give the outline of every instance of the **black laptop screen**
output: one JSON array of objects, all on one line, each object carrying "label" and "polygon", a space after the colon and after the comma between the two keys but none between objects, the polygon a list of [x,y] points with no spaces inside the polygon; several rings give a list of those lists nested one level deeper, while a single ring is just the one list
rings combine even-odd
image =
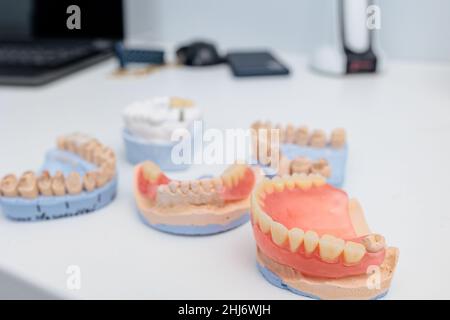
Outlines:
[{"label": "black laptop screen", "polygon": [[[6,0],[0,0],[0,40],[25,40],[48,39],[122,39],[124,34],[123,27],[123,7],[122,0]],[[76,8],[72,7],[68,10],[69,7],[75,5]],[[75,25],[80,28],[74,28]]]}]

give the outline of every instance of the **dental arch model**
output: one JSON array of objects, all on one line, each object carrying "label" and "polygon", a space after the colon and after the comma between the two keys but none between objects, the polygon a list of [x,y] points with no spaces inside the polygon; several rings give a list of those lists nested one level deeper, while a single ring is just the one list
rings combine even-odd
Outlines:
[{"label": "dental arch model", "polygon": [[156,229],[170,233],[189,235],[202,235],[218,233],[229,230],[249,221],[250,195],[255,183],[256,173],[248,166],[241,164],[229,166],[221,176],[216,178],[185,181],[170,180],[156,164],[150,161],[135,166],[134,190],[135,198],[139,212],[146,222]]},{"label": "dental arch model", "polygon": [[24,172],[19,179],[13,174],[6,175],[0,182],[0,204],[5,215],[13,220],[24,221],[39,221],[79,215],[97,210],[107,205],[115,198],[117,185],[116,170],[116,158],[112,149],[103,145],[99,141],[84,134],[76,133],[58,138],[57,149],[51,150],[46,154],[45,162],[39,174],[29,171]]},{"label": "dental arch model", "polygon": [[272,129],[278,129],[280,160],[281,165],[286,159],[291,160],[303,158],[313,162],[321,162],[326,161],[329,169],[326,175],[328,183],[338,187],[342,185],[344,180],[347,155],[346,133],[344,129],[340,128],[334,129],[331,133],[329,138],[327,138],[325,131],[320,129],[314,130],[311,133],[306,126],[301,126],[296,128],[292,125],[288,125],[284,127],[280,125],[273,126],[270,122],[261,122],[257,121],[250,126],[254,131],[253,139],[254,149],[256,153],[256,159],[261,164],[266,166],[266,172],[271,176],[284,174],[279,172],[272,173],[270,166],[271,152],[275,152],[272,146]]},{"label": "dental arch model", "polygon": [[194,122],[201,120],[201,110],[191,101],[186,99],[173,97],[156,97],[148,100],[133,103],[124,109],[123,116],[125,127],[123,134],[126,150],[127,160],[134,165],[142,162],[146,160],[150,160],[154,162],[164,170],[171,171],[178,171],[187,169],[190,164],[180,163],[174,163],[172,159],[172,149],[178,141],[173,141],[172,136],[175,131],[182,129],[190,133],[191,137],[182,137],[182,139],[191,139],[194,134],[193,129]]},{"label": "dental arch model", "polygon": [[257,246],[257,265],[264,277],[274,285],[308,297],[324,299],[375,299],[381,297],[387,293],[397,264],[399,252],[395,247],[385,247],[384,238],[380,235],[371,233],[366,223],[361,207],[357,201],[349,198],[345,192],[326,183],[325,178],[316,174],[295,174],[291,176],[276,177],[271,180],[265,179],[257,184],[253,193],[251,206],[253,230]]}]

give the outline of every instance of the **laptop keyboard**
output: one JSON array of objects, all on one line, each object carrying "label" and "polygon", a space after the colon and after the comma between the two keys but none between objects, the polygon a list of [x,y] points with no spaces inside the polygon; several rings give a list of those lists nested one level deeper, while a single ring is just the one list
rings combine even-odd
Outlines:
[{"label": "laptop keyboard", "polygon": [[83,44],[79,43],[75,44],[51,44],[7,43],[0,43],[0,66],[5,67],[56,68],[99,52],[92,44]]}]

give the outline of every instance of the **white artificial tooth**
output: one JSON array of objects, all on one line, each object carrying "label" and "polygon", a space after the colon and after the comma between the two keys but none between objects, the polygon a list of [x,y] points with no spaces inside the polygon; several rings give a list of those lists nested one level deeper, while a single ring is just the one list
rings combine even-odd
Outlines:
[{"label": "white artificial tooth", "polygon": [[260,197],[263,195],[265,196],[264,191],[264,186],[262,182],[258,182],[255,187],[254,192],[254,193]]},{"label": "white artificial tooth", "polygon": [[290,250],[295,253],[298,249],[302,243],[304,238],[304,231],[301,229],[297,228],[293,228],[288,231],[289,242]]},{"label": "white artificial tooth", "polygon": [[295,182],[292,176],[285,174],[287,175],[283,175],[282,180],[284,183],[285,187],[289,190],[293,190],[295,187]]},{"label": "white artificial tooth", "polygon": [[311,230],[308,230],[304,235],[304,246],[305,252],[306,254],[310,254],[313,253],[317,246],[319,242],[319,238],[317,233]]},{"label": "white artificial tooth", "polygon": [[232,188],[233,186],[233,180],[232,176],[228,175],[222,177],[223,183],[227,188]]},{"label": "white artificial tooth", "polygon": [[179,182],[177,181],[170,181],[168,185],[169,189],[172,193],[175,193],[177,190],[179,186]]},{"label": "white artificial tooth", "polygon": [[318,187],[322,186],[326,184],[326,179],[322,175],[316,174],[310,174],[309,177],[311,181],[313,186]]},{"label": "white artificial tooth", "polygon": [[302,189],[304,190],[308,190],[310,189],[312,185],[312,181],[308,175],[304,174],[296,174],[298,175],[294,175],[294,179],[297,186]]},{"label": "white artificial tooth", "polygon": [[284,189],[285,185],[283,181],[280,177],[276,177],[272,179],[272,183],[275,190],[275,191],[280,192],[282,192]]},{"label": "white artificial tooth", "polygon": [[254,202],[257,202],[255,198],[256,197],[253,197],[252,202],[252,206],[251,208],[253,216],[253,221],[258,224],[259,222],[259,217],[261,213],[261,209],[259,205],[256,203]]},{"label": "white artificial tooth", "polygon": [[159,176],[161,172],[160,168],[154,163],[150,161],[145,161],[141,166],[143,175],[145,179],[152,182],[156,180]]},{"label": "white artificial tooth", "polygon": [[240,178],[238,173],[234,173],[236,174],[231,175],[231,179],[232,185],[233,187],[238,185],[240,181]]},{"label": "white artificial tooth", "polygon": [[198,181],[197,180],[194,180],[190,181],[190,186],[191,190],[195,193],[198,193],[200,190],[200,185]]},{"label": "white artificial tooth", "polygon": [[288,229],[282,224],[274,221],[271,224],[271,233],[273,242],[279,246],[282,246],[286,241],[288,233]]},{"label": "white artificial tooth", "polygon": [[320,255],[321,259],[327,262],[335,262],[343,252],[345,244],[345,240],[337,238],[333,236],[325,234],[321,238],[319,242],[319,247]]},{"label": "white artificial tooth", "polygon": [[182,181],[180,184],[180,189],[183,194],[187,194],[189,190],[189,185],[190,187],[189,181]]},{"label": "white artificial tooth", "polygon": [[270,233],[272,220],[270,216],[265,213],[266,212],[261,211],[259,214],[259,224],[260,228],[263,233],[268,233],[269,231]]},{"label": "white artificial tooth", "polygon": [[274,190],[274,186],[271,180],[267,179],[265,179],[263,183],[263,185],[264,193],[269,194],[273,193],[275,189]]},{"label": "white artificial tooth", "polygon": [[366,248],[363,244],[349,241],[345,243],[344,252],[344,262],[349,265],[358,263],[364,256],[366,252]]}]

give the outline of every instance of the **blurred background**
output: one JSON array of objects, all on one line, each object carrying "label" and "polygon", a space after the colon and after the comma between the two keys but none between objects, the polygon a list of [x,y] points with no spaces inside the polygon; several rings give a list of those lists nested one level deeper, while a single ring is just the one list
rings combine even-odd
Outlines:
[{"label": "blurred background", "polygon": [[[222,48],[251,47],[271,47],[280,50],[301,52],[306,54],[310,53],[318,46],[332,39],[335,26],[333,11],[334,1],[326,0],[284,0],[272,1],[250,0],[197,0],[193,1],[173,0],[125,0],[126,16],[126,33],[129,38],[140,37],[150,40],[176,44],[196,37],[212,39]],[[388,58],[399,59],[430,60],[450,60],[450,0],[379,0],[374,2],[381,8],[381,29],[377,31],[381,47]]]}]

